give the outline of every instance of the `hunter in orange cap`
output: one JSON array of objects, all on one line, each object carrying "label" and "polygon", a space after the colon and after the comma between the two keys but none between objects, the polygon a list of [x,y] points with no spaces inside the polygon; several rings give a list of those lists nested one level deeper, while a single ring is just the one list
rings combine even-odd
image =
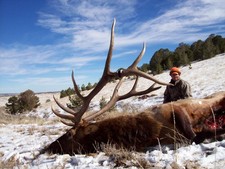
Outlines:
[{"label": "hunter in orange cap", "polygon": [[173,74],[177,74],[178,72],[179,76],[181,74],[180,69],[176,67],[172,67],[170,70],[170,75]]},{"label": "hunter in orange cap", "polygon": [[191,88],[189,83],[185,81],[180,78],[181,73],[180,69],[176,67],[172,67],[170,70],[170,73],[171,79],[170,83],[174,85],[175,86],[167,86],[165,91],[164,94],[164,99],[163,103],[165,103],[178,100],[180,99],[184,99],[190,97],[192,97],[191,92]]}]

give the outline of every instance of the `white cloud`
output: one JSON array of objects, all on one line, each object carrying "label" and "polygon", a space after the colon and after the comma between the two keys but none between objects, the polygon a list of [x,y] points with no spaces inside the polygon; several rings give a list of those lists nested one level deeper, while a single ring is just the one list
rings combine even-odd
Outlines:
[{"label": "white cloud", "polygon": [[[39,22],[42,26],[50,28],[53,32],[61,33],[72,37],[72,42],[74,46],[83,50],[87,49],[94,52],[104,50],[108,47],[110,31],[110,26],[113,18],[116,17],[119,22],[119,33],[116,30],[117,46],[128,46],[140,43],[144,41],[152,43],[168,42],[177,43],[184,41],[190,42],[202,37],[206,38],[211,33],[211,29],[214,29],[214,33],[221,32],[222,29],[217,30],[217,23],[225,22],[225,6],[221,0],[210,1],[208,0],[196,0],[178,1],[176,6],[167,10],[163,10],[164,12],[157,17],[143,20],[137,18],[138,14],[135,8],[140,2],[136,1],[130,1],[126,0],[122,1],[101,1],[97,0],[91,1],[66,1],[61,0],[54,4],[57,9],[61,11],[62,15],[58,15],[41,13]],[[129,24],[129,22],[135,23],[132,28],[127,28],[127,25],[121,23],[125,23]],[[70,15],[70,19],[66,18]],[[211,26],[215,24],[215,28]]]},{"label": "white cloud", "polygon": [[[183,2],[183,1],[172,9],[169,10],[164,13],[156,18],[150,20],[142,24],[140,29],[138,31],[143,37],[147,37],[151,42],[155,43],[162,41],[180,42],[185,40],[189,42],[191,41],[198,40],[198,37],[202,37],[203,34],[207,36],[213,32],[210,32],[214,23],[214,33],[217,33],[216,24],[221,24],[221,22],[225,22],[225,5],[221,5],[221,1],[206,1],[188,0],[190,1]],[[207,28],[211,29],[207,31]]]},{"label": "white cloud", "polygon": [[73,55],[77,53],[75,49],[71,45],[65,44],[60,44],[58,45],[36,46],[26,46],[16,45],[10,46],[10,49],[0,48],[0,58],[1,60],[0,65],[0,69],[1,75],[8,75],[12,76],[23,75],[28,75],[30,76],[39,75],[56,72],[70,72],[74,67],[78,68],[82,66],[86,65],[93,61],[101,61],[105,60],[105,56],[101,55],[97,56],[91,55],[90,57],[90,52],[88,56],[84,53],[77,56]]}]

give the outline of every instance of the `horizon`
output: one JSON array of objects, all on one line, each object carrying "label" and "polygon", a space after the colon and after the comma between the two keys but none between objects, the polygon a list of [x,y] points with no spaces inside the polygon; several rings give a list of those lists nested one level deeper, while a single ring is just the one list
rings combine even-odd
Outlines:
[{"label": "horizon", "polygon": [[120,68],[129,66],[138,55],[142,48],[143,43],[146,42],[147,46],[146,52],[138,66],[149,62],[154,53],[161,48],[166,48],[172,51],[177,47],[179,43],[185,43],[190,44],[198,40],[205,40],[210,34],[225,36],[225,6],[222,0],[212,0],[214,1],[203,0],[199,1],[195,0],[175,1],[167,0],[162,2],[155,0],[145,0],[140,3],[136,0],[113,1],[101,1],[95,0],[91,1],[61,0],[52,1],[48,0],[32,1],[2,0],[0,3],[0,18],[1,24],[0,33],[1,37],[0,48],[0,57],[1,61],[0,66],[0,93],[21,93],[28,89],[38,93],[51,92],[65,90],[72,86],[71,75],[72,70],[74,70],[75,78],[79,86],[90,83],[93,84],[99,80],[101,76],[109,47],[110,33],[111,26],[114,18],[116,18],[115,35],[115,45],[111,65],[111,70],[115,71]]}]

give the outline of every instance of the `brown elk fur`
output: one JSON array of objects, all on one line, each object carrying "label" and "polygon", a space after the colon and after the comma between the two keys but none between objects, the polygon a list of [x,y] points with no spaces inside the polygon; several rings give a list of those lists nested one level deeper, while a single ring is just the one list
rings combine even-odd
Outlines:
[{"label": "brown elk fur", "polygon": [[[116,145],[117,147],[132,148],[141,151],[145,150],[147,147],[157,145],[159,140],[161,144],[170,144],[174,141],[172,137],[176,130],[187,138],[198,143],[203,141],[206,138],[215,136],[213,131],[205,126],[204,121],[212,115],[212,112],[218,112],[225,111],[225,92],[220,92],[203,99],[187,99],[169,103],[156,106],[136,115],[126,115],[108,119],[93,123],[84,123],[75,129],[73,128],[66,133],[51,144],[45,149],[49,152],[62,154],[65,153],[71,154],[76,153],[84,153],[95,152],[97,147],[102,143]],[[217,135],[225,133],[225,129],[218,129]]]},{"label": "brown elk fur", "polygon": [[141,151],[148,146],[157,145],[157,138],[159,134],[162,127],[161,123],[152,118],[152,114],[144,112],[136,115],[131,115],[121,116],[109,119],[104,120],[96,123],[88,124],[83,126],[79,126],[77,129],[73,129],[69,130],[66,134],[61,137],[55,142],[52,143],[48,148],[51,152],[56,153],[85,153],[94,152],[96,144],[103,143],[107,143],[115,145],[118,147],[131,148]]},{"label": "brown elk fur", "polygon": [[199,143],[198,138],[196,135],[201,135],[201,137],[205,137],[201,134],[204,133],[215,133],[215,131],[213,131],[205,126],[205,120],[213,116],[213,113],[225,111],[225,92],[217,92],[219,93],[214,93],[214,94],[203,99],[192,99],[194,98],[181,100],[178,101],[160,105],[156,106],[151,109],[154,113],[154,118],[170,128],[175,125],[173,123],[175,117],[175,120],[176,126],[180,133],[182,133],[186,138],[194,140]]}]

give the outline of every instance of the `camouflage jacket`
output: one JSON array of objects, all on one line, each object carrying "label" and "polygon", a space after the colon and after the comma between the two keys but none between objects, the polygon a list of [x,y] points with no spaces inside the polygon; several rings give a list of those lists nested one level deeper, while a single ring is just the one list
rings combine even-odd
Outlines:
[{"label": "camouflage jacket", "polygon": [[190,84],[187,82],[181,79],[180,80],[173,82],[175,81],[171,80],[170,83],[174,84],[174,86],[167,86],[165,91],[164,94],[164,99],[163,103],[165,103],[178,100],[180,99],[184,99],[190,97],[192,97]]}]

